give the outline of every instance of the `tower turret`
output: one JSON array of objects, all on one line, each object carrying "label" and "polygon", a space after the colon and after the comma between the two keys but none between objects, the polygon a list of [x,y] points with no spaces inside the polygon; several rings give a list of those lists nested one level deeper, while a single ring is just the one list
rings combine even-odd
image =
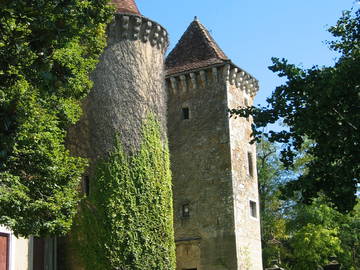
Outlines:
[{"label": "tower turret", "polygon": [[258,88],[258,81],[244,70],[235,65],[220,48],[203,25],[195,18],[166,60],[166,80],[169,97],[168,108],[168,121],[169,139],[173,176],[175,237],[177,249],[177,269],[217,270],[234,269],[242,270],[247,269],[262,270],[258,191],[255,146],[250,144],[251,128],[251,119],[229,119],[228,108],[251,105]]},{"label": "tower turret", "polygon": [[[118,200],[117,205],[121,204],[123,210],[113,215],[129,217],[121,226],[125,230],[131,231],[148,249],[141,253],[152,252],[161,254],[157,256],[147,256],[150,261],[143,269],[150,269],[156,259],[160,266],[166,261],[168,269],[172,269],[173,258],[172,249],[173,242],[172,225],[171,177],[167,170],[167,136],[166,127],[167,95],[164,82],[164,54],[168,45],[168,35],[166,30],[159,24],[141,15],[134,0],[113,0],[116,10],[113,22],[108,25],[107,32],[107,45],[95,70],[92,74],[93,87],[83,104],[83,116],[79,123],[69,131],[69,147],[74,154],[88,158],[90,162],[88,174],[84,179],[83,189],[89,193],[91,198],[93,182],[98,181],[96,171],[97,165],[101,162],[106,161],[112,153],[118,152],[117,138],[129,161],[128,172],[138,172],[135,167],[142,165],[142,174],[136,178],[136,173],[131,173],[133,178],[129,180],[128,175],[121,176],[122,170],[113,172],[114,181],[121,185],[129,187],[124,197],[131,195],[135,202]],[[156,121],[160,126],[162,149],[153,154],[154,149],[143,149],[150,139],[144,135],[144,126],[150,119]],[[66,247],[67,253],[57,257],[62,258],[58,269],[74,270],[83,269],[78,258],[78,252],[70,250],[71,246]],[[136,269],[126,264],[131,264],[131,260],[137,260],[144,255],[134,254],[130,251],[123,254],[129,257],[118,261],[126,265],[111,266],[129,269]],[[103,250],[112,249],[110,254],[115,248],[119,254],[127,245],[111,247],[101,242]],[[136,241],[125,238],[119,239],[120,231],[108,232],[117,239],[118,243],[122,241]],[[152,198],[150,192],[154,192],[155,207],[152,203],[144,204],[145,198]],[[140,231],[133,231],[136,223],[143,224]],[[79,240],[84,242],[93,240],[80,235]],[[150,221],[146,220],[147,214],[152,218],[159,217]],[[105,217],[107,224],[114,217]],[[124,189],[118,188],[117,198]],[[157,164],[157,168],[152,168],[148,164]],[[159,248],[150,249],[151,245],[155,245]],[[137,198],[139,194],[143,195],[143,199]],[[150,153],[145,159],[144,153]],[[98,220],[96,224],[101,224],[102,220]],[[110,207],[107,212],[114,211]],[[117,167],[124,166],[124,162]],[[144,217],[140,222],[139,217]],[[122,181],[128,181],[125,185]],[[135,244],[128,249],[134,248]]]}]

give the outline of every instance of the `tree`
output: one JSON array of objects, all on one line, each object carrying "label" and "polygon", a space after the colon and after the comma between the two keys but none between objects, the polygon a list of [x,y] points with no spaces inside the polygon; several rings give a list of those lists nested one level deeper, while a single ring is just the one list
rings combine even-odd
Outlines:
[{"label": "tree", "polygon": [[17,236],[65,234],[70,229],[79,199],[77,189],[80,178],[86,166],[86,160],[71,156],[65,145],[66,131],[69,125],[77,122],[81,114],[81,101],[93,85],[88,76],[95,67],[97,60],[105,45],[106,38],[105,31],[106,24],[112,17],[113,9],[108,4],[108,0],[40,0],[36,1],[24,0],[13,1],[5,0],[0,2],[0,216],[0,223],[11,228]]},{"label": "tree", "polygon": [[[360,9],[355,12],[344,12],[337,25],[328,29],[337,40],[329,42],[330,48],[340,53],[340,57],[332,67],[321,67],[315,66],[310,69],[303,69],[289,63],[284,59],[273,58],[273,65],[269,69],[287,79],[286,83],[276,88],[271,97],[267,98],[268,106],[233,109],[231,113],[246,117],[250,114],[254,117],[253,129],[255,137],[265,136],[272,142],[285,143],[281,159],[286,167],[293,166],[295,154],[303,145],[306,138],[313,142],[307,152],[313,158],[306,163],[307,172],[299,176],[297,180],[289,182],[284,190],[290,198],[296,191],[301,193],[303,202],[310,203],[321,191],[342,211],[350,211],[356,203],[356,195],[357,188],[360,183],[360,164],[358,159],[360,155],[360,38]],[[288,128],[279,132],[273,131],[263,133],[262,128],[281,119]]]},{"label": "tree", "polygon": [[[306,153],[306,147],[296,154],[294,161],[294,165],[291,170],[284,168],[280,162],[278,154],[281,148],[278,144],[262,139],[257,148],[261,219],[263,255],[264,264],[268,266],[274,260],[287,269],[301,270],[310,269],[316,269],[327,264],[331,256],[335,256],[345,269],[357,270],[360,256],[359,251],[360,246],[359,239],[360,231],[359,224],[359,202],[354,210],[347,214],[340,213],[326,197],[321,195],[309,204],[287,199],[283,195],[282,186],[299,174],[303,174],[307,169],[304,165],[311,159]],[[306,140],[305,146],[312,144]]]},{"label": "tree", "polygon": [[286,231],[286,220],[284,216],[284,212],[285,202],[281,198],[281,192],[279,187],[281,186],[284,180],[284,176],[285,172],[278,157],[278,147],[264,139],[263,138],[257,146],[257,164],[259,185],[260,205],[261,228],[263,261],[266,266],[271,266],[272,261],[276,260],[280,263],[286,255],[286,249],[284,246],[288,237]]}]

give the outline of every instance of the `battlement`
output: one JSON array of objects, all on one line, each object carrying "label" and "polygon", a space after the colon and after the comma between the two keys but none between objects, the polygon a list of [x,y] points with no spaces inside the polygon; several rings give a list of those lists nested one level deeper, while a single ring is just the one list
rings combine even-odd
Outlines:
[{"label": "battlement", "polygon": [[168,34],[166,30],[162,26],[155,22],[147,18],[140,15],[127,13],[125,14],[117,13],[119,14],[115,14],[115,23],[119,23],[120,27],[120,34],[123,39],[132,40],[140,40],[145,43],[150,42],[151,46],[156,47],[160,50],[165,51],[167,48],[169,43],[168,38]]},{"label": "battlement", "polygon": [[206,88],[208,85],[220,82],[228,83],[235,86],[241,91],[254,98],[259,89],[259,84],[257,80],[245,71],[231,64],[225,64],[227,65],[214,66],[197,70],[190,71],[186,73],[176,74],[167,76],[166,80],[166,84],[167,88],[169,94],[176,94],[179,90],[184,92],[201,88]]}]

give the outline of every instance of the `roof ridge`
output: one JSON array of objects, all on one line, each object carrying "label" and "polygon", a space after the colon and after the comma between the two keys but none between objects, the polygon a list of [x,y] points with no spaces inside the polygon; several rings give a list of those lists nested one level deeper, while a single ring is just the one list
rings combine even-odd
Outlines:
[{"label": "roof ridge", "polygon": [[[213,43],[214,46],[210,46],[211,49],[217,54],[219,58],[224,58],[225,55],[225,59],[229,59],[228,58],[223,51],[219,46],[215,40],[211,35],[210,33],[202,23],[197,19],[193,21],[196,22],[200,28],[205,34],[205,38],[211,43]],[[220,50],[220,54],[219,52]]]}]

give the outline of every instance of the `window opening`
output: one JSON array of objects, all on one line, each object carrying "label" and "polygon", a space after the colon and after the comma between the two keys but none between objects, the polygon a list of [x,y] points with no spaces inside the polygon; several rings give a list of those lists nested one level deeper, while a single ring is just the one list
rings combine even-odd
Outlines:
[{"label": "window opening", "polygon": [[252,153],[250,152],[248,152],[248,176],[249,174],[252,178],[254,174],[253,161]]},{"label": "window opening", "polygon": [[182,216],[185,217],[190,217],[190,209],[189,204],[184,204],[182,207]]},{"label": "window opening", "polygon": [[89,176],[85,176],[83,182],[83,190],[86,196],[89,196],[90,194],[90,180]]},{"label": "window opening", "polygon": [[252,217],[257,218],[257,206],[256,202],[252,201],[250,201],[250,213]]},{"label": "window opening", "polygon": [[183,109],[182,107],[182,112],[183,120],[191,119],[190,118],[190,112],[188,107],[184,107]]}]

